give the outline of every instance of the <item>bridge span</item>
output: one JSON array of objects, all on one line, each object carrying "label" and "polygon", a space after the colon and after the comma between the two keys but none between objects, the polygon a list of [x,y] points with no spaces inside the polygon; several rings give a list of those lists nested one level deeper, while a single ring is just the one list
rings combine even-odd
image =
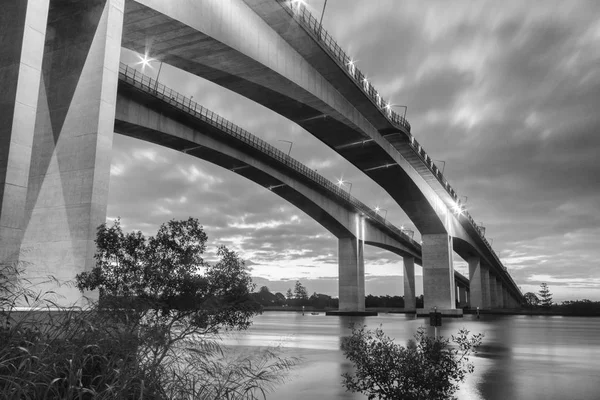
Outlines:
[{"label": "bridge span", "polygon": [[300,2],[272,0],[178,0],[92,0],[84,2],[67,2],[56,0],[7,0],[0,27],[3,38],[0,71],[2,79],[0,141],[0,262],[13,262],[24,249],[21,259],[30,263],[32,275],[63,274],[70,277],[93,266],[95,227],[105,220],[112,142],[115,124],[121,46],[167,63],[235,91],[291,119],[347,159],[386,190],[413,222],[423,237],[422,258],[424,273],[425,308],[437,307],[447,313],[455,313],[455,276],[452,263],[452,250],[468,261],[472,307],[513,307],[519,305],[523,295],[438,168],[416,140],[408,122],[394,113],[350,59]]},{"label": "bridge span", "polygon": [[[364,311],[364,244],[385,249],[403,258],[406,309],[415,311],[415,289],[414,264],[422,265],[421,245],[413,239],[411,232],[396,227],[372,209],[327,179],[283,152],[229,121],[129,66],[122,63],[120,67],[115,124],[115,132],[170,148],[213,163],[236,173],[272,191],[304,212],[320,224],[338,239],[339,291],[340,311]],[[467,305],[468,280],[455,270],[456,287],[462,295],[460,304]]]}]

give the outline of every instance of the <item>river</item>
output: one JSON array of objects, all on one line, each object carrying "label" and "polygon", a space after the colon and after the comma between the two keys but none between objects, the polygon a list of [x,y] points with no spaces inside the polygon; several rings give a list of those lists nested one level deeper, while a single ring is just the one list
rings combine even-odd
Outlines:
[{"label": "river", "polygon": [[[460,319],[444,319],[439,333],[447,337],[464,327],[475,333],[485,333],[483,343],[473,361],[475,370],[462,385],[457,397],[461,400],[539,399],[600,400],[600,318],[541,316],[500,316],[482,315],[478,321],[472,314]],[[386,334],[404,345],[421,325],[433,333],[426,319],[400,314],[381,314],[376,317],[345,317],[305,314],[290,312],[266,312],[262,315],[255,317],[253,326],[247,331],[227,340],[228,344],[246,347],[280,344],[285,347],[285,354],[302,357],[303,361],[292,372],[287,382],[268,395],[267,399],[367,399],[363,396],[347,392],[341,384],[341,374],[352,371],[340,348],[341,337],[349,335],[349,323],[364,324],[373,329],[381,325]]]}]

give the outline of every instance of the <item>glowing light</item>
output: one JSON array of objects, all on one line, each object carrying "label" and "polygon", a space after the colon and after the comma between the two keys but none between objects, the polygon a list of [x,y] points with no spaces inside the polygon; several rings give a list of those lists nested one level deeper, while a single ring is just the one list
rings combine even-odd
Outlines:
[{"label": "glowing light", "polygon": [[340,187],[345,184],[345,180],[344,182],[343,179],[338,179],[338,182],[337,183],[339,187]]},{"label": "glowing light", "polygon": [[376,206],[375,209],[376,212],[379,212],[380,211],[380,207],[378,206]]},{"label": "glowing light", "polygon": [[152,67],[150,65],[150,62],[155,61],[155,60],[151,58],[150,59],[146,53],[144,56],[139,56],[140,60],[141,61],[137,64],[142,64],[142,68],[148,67]]},{"label": "glowing light", "polygon": [[465,210],[464,206],[459,203],[461,202],[454,202],[452,208],[454,209],[452,210],[455,215],[459,216],[463,214]]}]

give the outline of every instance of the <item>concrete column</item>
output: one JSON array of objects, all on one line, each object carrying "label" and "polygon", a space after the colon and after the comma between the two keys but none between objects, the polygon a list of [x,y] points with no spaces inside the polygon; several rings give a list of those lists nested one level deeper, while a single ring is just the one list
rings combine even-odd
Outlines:
[{"label": "concrete column", "polygon": [[482,308],[489,309],[491,306],[490,283],[489,268],[487,265],[481,264],[481,268],[482,292]]},{"label": "concrete column", "polygon": [[439,310],[456,310],[455,301],[455,285],[454,272],[452,260],[452,238],[446,234],[426,234],[421,236],[423,241],[422,249],[423,271],[424,309],[427,312],[435,307]]},{"label": "concrete column", "polygon": [[496,277],[490,271],[489,276],[489,285],[490,301],[490,305],[489,303],[490,308],[496,308],[498,307],[497,302],[498,298],[496,292]]},{"label": "concrete column", "polygon": [[415,281],[414,262],[414,257],[403,257],[404,291],[404,310],[415,311],[416,309]]},{"label": "concrete column", "polygon": [[355,238],[339,238],[338,244],[339,282],[339,311],[365,311],[365,290],[364,285],[365,281],[364,270],[364,242]]},{"label": "concrete column", "polygon": [[23,233],[25,209],[36,115],[46,28],[48,14],[49,0],[3,0],[0,15],[0,265],[11,265],[17,262]]},{"label": "concrete column", "polygon": [[497,278],[496,281],[496,286],[497,304],[497,308],[504,308],[504,293],[503,286],[501,280]]},{"label": "concrete column", "polygon": [[478,308],[483,309],[484,308],[483,297],[483,293],[482,276],[480,258],[478,257],[471,257],[467,259],[469,267],[470,299],[470,307],[474,309]]},{"label": "concrete column", "polygon": [[[49,274],[60,281],[72,280],[76,274],[91,269],[94,265],[96,227],[105,221],[114,126],[114,120],[123,19],[124,0],[99,0],[71,1],[51,0],[40,84],[27,196],[24,235],[21,248],[22,258],[28,265],[27,276],[35,282],[46,281]],[[81,298],[77,289],[64,286],[57,289],[53,282],[46,286],[58,292],[57,303],[69,306]]]},{"label": "concrete column", "polygon": [[466,288],[461,286],[460,288],[459,286],[459,300],[460,298],[459,304],[461,308],[465,307],[468,305],[467,298],[467,293]]}]

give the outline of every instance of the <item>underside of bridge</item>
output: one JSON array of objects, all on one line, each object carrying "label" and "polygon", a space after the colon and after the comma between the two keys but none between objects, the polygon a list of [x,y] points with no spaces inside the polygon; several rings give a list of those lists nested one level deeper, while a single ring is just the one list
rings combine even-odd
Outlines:
[{"label": "underside of bridge", "polygon": [[[2,77],[2,124],[0,167],[0,230],[2,263],[19,259],[32,265],[31,276],[43,280],[48,274],[64,281],[93,266],[95,228],[105,220],[121,46],[143,53],[218,84],[251,99],[298,123],[373,179],[395,199],[423,235],[423,260],[428,306],[454,309],[454,277],[451,255],[453,249],[466,259],[473,259],[471,279],[487,288],[479,290],[482,303],[498,303],[520,299],[520,293],[504,272],[460,220],[447,212],[447,196],[408,146],[407,133],[389,124],[377,107],[365,100],[343,71],[278,2],[271,0],[251,1],[231,0],[181,1],[147,0],[91,0],[84,2],[49,0],[7,0],[1,23],[3,56],[0,66]],[[181,149],[189,143],[165,137],[163,145]],[[266,185],[273,181],[259,173],[240,170]],[[339,233],[344,230],[323,215],[324,226]],[[68,299],[75,298],[76,289],[64,288],[60,292]],[[297,204],[296,194],[281,187],[281,193]],[[212,157],[199,148],[189,153]],[[437,298],[436,287],[442,287],[444,294]],[[136,131],[124,124],[118,129]],[[319,209],[307,210],[318,215]]]}]

